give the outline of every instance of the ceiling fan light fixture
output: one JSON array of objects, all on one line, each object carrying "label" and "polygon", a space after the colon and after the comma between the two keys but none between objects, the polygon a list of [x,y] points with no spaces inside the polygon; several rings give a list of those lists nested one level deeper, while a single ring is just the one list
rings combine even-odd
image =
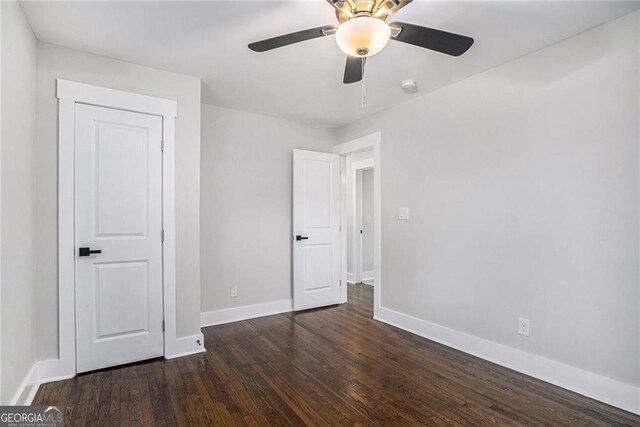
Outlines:
[{"label": "ceiling fan light fixture", "polygon": [[348,55],[354,57],[367,57],[372,56],[380,52],[387,44],[391,35],[391,30],[388,24],[383,20],[369,16],[359,16],[342,23],[338,28],[336,32],[336,40],[341,50]]}]

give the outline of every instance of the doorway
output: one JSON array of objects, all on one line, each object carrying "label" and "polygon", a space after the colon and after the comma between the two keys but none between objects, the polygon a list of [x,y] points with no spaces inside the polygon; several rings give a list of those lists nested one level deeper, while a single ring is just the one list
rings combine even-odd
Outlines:
[{"label": "doorway", "polygon": [[[343,283],[361,283],[365,277],[365,282],[373,284],[373,318],[379,318],[381,311],[381,291],[383,284],[381,273],[381,200],[381,133],[377,132],[339,145],[334,147],[334,153],[339,154],[341,158],[343,175],[342,183],[343,187],[342,196],[342,224],[348,225],[341,228],[342,238],[342,271]],[[349,208],[354,213],[353,218],[361,216],[356,214],[357,208],[356,197],[350,197],[351,194],[357,195],[356,187],[358,179],[358,171],[371,179],[372,183],[372,207],[369,215],[365,214],[360,224],[362,228],[358,228],[355,222],[349,231]],[[361,244],[368,245],[368,240],[372,242],[369,247],[372,253],[372,264],[367,264],[361,257],[364,251],[357,246],[361,238],[359,237],[361,229],[363,238],[367,232],[369,238]],[[352,262],[351,280],[349,274],[349,239],[353,242],[351,246]],[[346,303],[348,299],[348,285],[342,287],[342,302]],[[373,265],[372,270],[366,269],[367,265]],[[367,224],[367,216],[371,217]],[[359,273],[360,277],[352,276]]]},{"label": "doorway", "polygon": [[349,155],[347,163],[351,167],[348,171],[347,190],[347,284],[366,284],[373,287],[375,280],[373,248],[374,249],[373,235],[374,229],[374,205],[373,201],[374,189],[373,189],[375,169],[372,148]]}]

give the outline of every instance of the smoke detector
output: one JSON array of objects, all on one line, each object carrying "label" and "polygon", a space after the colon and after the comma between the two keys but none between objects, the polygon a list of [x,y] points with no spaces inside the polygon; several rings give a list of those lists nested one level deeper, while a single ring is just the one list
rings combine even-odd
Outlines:
[{"label": "smoke detector", "polygon": [[401,87],[404,92],[408,94],[414,94],[417,92],[418,88],[417,84],[415,80],[406,80],[402,82],[401,83]]}]

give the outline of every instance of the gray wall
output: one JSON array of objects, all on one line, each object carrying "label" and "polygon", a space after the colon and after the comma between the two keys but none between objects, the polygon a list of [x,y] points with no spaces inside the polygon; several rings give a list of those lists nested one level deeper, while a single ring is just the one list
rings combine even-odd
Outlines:
[{"label": "gray wall", "polygon": [[55,79],[59,78],[177,100],[178,104],[178,115],[176,121],[176,229],[177,251],[177,337],[199,334],[200,324],[199,196],[200,136],[200,79],[163,71],[44,43],[38,43],[38,134],[36,150],[38,264],[36,305],[38,316],[38,350],[40,359],[58,358],[57,278],[57,100],[55,94]]},{"label": "gray wall", "polygon": [[[328,129],[308,126],[284,120],[207,105],[202,105],[201,226],[202,312],[292,298],[291,270],[292,200],[292,150],[296,148],[317,151],[331,152],[334,141],[333,132]],[[230,298],[230,288],[234,285],[238,286],[238,297]]]},{"label": "gray wall", "polygon": [[[340,143],[377,131],[382,131],[382,305],[394,310],[565,363],[630,384],[640,385],[639,350],[639,144],[639,14],[635,13],[542,50],[337,130]],[[517,317],[531,320],[531,337],[517,335]],[[397,221],[397,207],[410,207],[411,220]]]},{"label": "gray wall", "polygon": [[35,241],[35,189],[34,146],[36,135],[36,76],[37,42],[18,4],[9,1],[0,3],[2,11],[2,86],[1,181],[2,185],[1,220],[2,235],[1,248],[2,317],[1,324],[1,402],[6,403],[11,401],[36,359],[34,305],[35,259],[34,245]]}]

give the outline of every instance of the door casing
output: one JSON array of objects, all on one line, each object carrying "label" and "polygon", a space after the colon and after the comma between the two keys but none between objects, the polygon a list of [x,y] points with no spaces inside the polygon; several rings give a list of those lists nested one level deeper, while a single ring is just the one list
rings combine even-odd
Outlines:
[{"label": "door casing", "polygon": [[75,193],[74,189],[75,173],[74,158],[75,120],[75,104],[85,104],[161,116],[163,121],[162,198],[162,225],[164,232],[162,271],[163,283],[163,306],[165,327],[164,334],[164,358],[176,357],[178,350],[176,344],[176,276],[175,227],[175,121],[177,114],[177,101],[57,79],[57,97],[59,101],[58,130],[58,271],[59,296],[58,301],[59,319],[59,359],[49,360],[43,367],[47,377],[59,379],[71,377],[76,374],[75,289]]}]

